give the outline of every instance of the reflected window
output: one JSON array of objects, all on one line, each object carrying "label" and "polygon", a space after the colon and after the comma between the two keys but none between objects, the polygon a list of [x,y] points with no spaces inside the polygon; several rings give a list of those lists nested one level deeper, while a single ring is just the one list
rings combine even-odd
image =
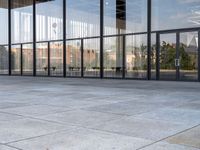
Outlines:
[{"label": "reflected window", "polygon": [[66,36],[68,38],[89,37],[94,36],[99,36],[100,34],[100,0],[76,0],[66,0],[66,33],[67,31]]},{"label": "reflected window", "polygon": [[143,79],[141,78],[146,78],[147,72],[147,36],[145,35],[134,35],[132,36],[127,36],[126,39],[126,78],[138,78]]},{"label": "reflected window", "polygon": [[123,68],[122,70],[123,60],[123,46],[122,37],[110,37],[108,38],[104,38],[104,53],[103,51],[104,57],[104,77],[122,78],[122,74]]},{"label": "reflected window", "polygon": [[51,42],[50,45],[50,75],[53,76],[62,76],[63,74],[63,43],[61,42]]},{"label": "reflected window", "polygon": [[12,36],[11,34],[12,43],[19,43],[32,42],[33,38],[33,1],[31,0],[26,1],[18,0],[12,0],[11,3],[11,26]]},{"label": "reflected window", "polygon": [[11,73],[14,75],[20,75],[21,73],[21,45],[12,45],[11,50]]},{"label": "reflected window", "polygon": [[105,35],[114,34],[132,33],[137,32],[143,32],[147,30],[147,0],[104,0],[104,33]]},{"label": "reflected window", "polygon": [[81,76],[81,41],[79,40],[72,40],[70,41],[66,41],[66,68],[67,76]]},{"label": "reflected window", "polygon": [[180,34],[180,45],[179,50],[180,68],[180,79],[183,80],[197,80],[198,78],[198,33],[196,32],[185,32]]},{"label": "reflected window", "polygon": [[63,0],[38,0],[36,4],[36,40],[39,41],[58,40],[59,40],[63,38]]},{"label": "reflected window", "polygon": [[0,45],[7,44],[8,44],[8,0],[0,0],[0,16],[1,20],[0,27],[0,34],[1,32],[0,37]]},{"label": "reflected window", "polygon": [[84,69],[84,76],[95,77],[99,77],[100,75],[100,42],[99,44],[100,39],[98,38],[94,39],[88,39],[84,40],[84,45],[83,43],[84,47],[83,53]]},{"label": "reflected window", "polygon": [[8,58],[8,46],[0,46],[0,74],[8,74],[8,63],[9,65]]},{"label": "reflected window", "polygon": [[152,0],[152,30],[156,30],[175,29],[182,28],[199,27],[200,23],[200,10],[199,12],[200,6],[200,1],[198,0]]},{"label": "reflected window", "polygon": [[48,43],[37,43],[36,46],[37,47],[36,52],[36,74],[39,75],[46,75],[44,76],[48,75]]},{"label": "reflected window", "polygon": [[22,55],[23,71],[23,75],[32,75],[33,73],[33,45],[31,44],[25,44],[23,45],[22,46]]}]

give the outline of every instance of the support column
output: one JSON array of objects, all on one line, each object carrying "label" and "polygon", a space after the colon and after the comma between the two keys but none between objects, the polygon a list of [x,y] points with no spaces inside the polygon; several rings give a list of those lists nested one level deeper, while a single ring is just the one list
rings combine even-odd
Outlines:
[{"label": "support column", "polygon": [[63,0],[63,77],[66,77],[66,0]]},{"label": "support column", "polygon": [[103,47],[104,43],[104,37],[103,39],[104,31],[104,0],[100,0],[100,78],[103,78],[104,74],[104,62],[103,64],[104,58],[102,57],[104,57],[103,53],[104,45]]},{"label": "support column", "polygon": [[33,76],[36,76],[36,0],[33,0]]},{"label": "support column", "polygon": [[147,36],[147,79],[150,80],[151,80],[151,17],[152,1],[150,0],[146,0],[148,1],[147,4],[147,8],[148,6],[147,11],[148,9],[147,14],[147,33],[148,31]]},{"label": "support column", "polygon": [[12,60],[11,55],[11,8],[12,10],[11,5],[11,0],[9,0],[8,3],[8,40],[9,44],[8,49],[8,61],[9,65],[8,63],[9,69],[8,67],[9,71],[8,69],[9,75],[11,75],[12,64],[11,60],[12,62],[11,58]]}]

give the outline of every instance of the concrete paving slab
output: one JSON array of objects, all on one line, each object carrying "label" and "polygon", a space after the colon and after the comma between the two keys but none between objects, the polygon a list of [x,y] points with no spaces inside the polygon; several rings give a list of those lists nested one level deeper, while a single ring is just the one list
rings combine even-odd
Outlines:
[{"label": "concrete paving slab", "polygon": [[[122,80],[79,79],[59,78],[24,77],[0,76],[0,111],[8,111],[5,113],[0,113],[0,143],[15,142],[10,144],[19,144],[18,146],[26,149],[32,146],[34,150],[46,145],[51,148],[62,148],[69,147],[69,150],[82,150],[107,149],[114,149],[131,150],[145,146],[146,148],[163,150],[168,149],[186,150],[198,145],[199,136],[195,134],[198,130],[182,135],[180,144],[175,140],[174,144],[165,142],[167,146],[151,144],[169,136],[175,137],[179,135],[178,133],[188,130],[199,122],[199,110],[200,84],[193,82],[166,82]],[[20,113],[24,119],[21,119],[9,113]],[[157,112],[151,120],[153,112]],[[71,127],[72,123],[76,126]],[[82,126],[81,130],[77,130]]]},{"label": "concrete paving slab", "polygon": [[200,150],[198,149],[193,147],[183,146],[185,145],[170,144],[164,142],[161,142],[154,144],[144,148],[140,149],[141,150]]},{"label": "concrete paving slab", "polygon": [[26,103],[22,103],[18,102],[20,103],[8,102],[0,102],[0,110],[10,108],[20,107],[27,106],[27,104]]},{"label": "concrete paving slab", "polygon": [[47,134],[58,131],[71,128],[72,127],[67,126],[63,126],[58,124],[42,121],[33,119],[27,119],[28,118],[24,119],[16,120],[12,121],[12,120],[9,122],[4,122],[0,124],[0,143],[6,143],[20,140],[28,138],[30,138]]},{"label": "concrete paving slab", "polygon": [[105,123],[101,124],[95,128],[106,131],[117,133],[130,136],[142,138],[151,140],[155,141],[160,140],[169,136],[173,135],[190,127],[192,126],[188,125],[182,124],[166,121],[156,120],[143,118],[131,117],[124,117],[124,118],[112,121],[108,122],[110,123]]},{"label": "concrete paving slab", "polygon": [[35,102],[38,104],[40,104],[52,106],[64,107],[68,107],[72,109],[76,109],[85,108],[89,107],[102,105],[107,104],[109,104],[109,102],[104,101],[100,102],[96,102],[95,100],[93,101],[81,100],[81,97],[78,98],[80,99],[69,99],[67,97],[60,99],[56,99],[50,98],[46,101],[40,100]]},{"label": "concrete paving slab", "polygon": [[141,147],[149,144],[153,142],[152,141],[126,136],[115,134],[98,131],[86,129],[77,129],[70,132],[64,132],[45,136],[15,143],[10,144],[14,146],[24,150],[47,150],[45,149],[52,150],[135,150]]},{"label": "concrete paving slab", "polygon": [[4,145],[0,145],[0,150],[17,150],[17,149],[9,147]]},{"label": "concrete paving slab", "polygon": [[185,104],[179,106],[179,108],[193,110],[200,111],[200,99],[199,101],[189,102]]},{"label": "concrete paving slab", "polygon": [[86,108],[86,110],[96,111],[101,112],[117,114],[124,115],[133,115],[142,113],[154,110],[155,108],[155,106],[149,105],[143,105],[142,103],[132,102],[122,102],[118,103],[104,105],[91,107],[90,108]]},{"label": "concrete paving slab", "polygon": [[198,148],[200,149],[200,126],[193,128],[182,133],[176,135],[167,139],[166,141],[168,141],[170,143],[177,144],[186,145]]},{"label": "concrete paving slab", "polygon": [[144,113],[136,116],[142,118],[146,118],[158,120],[162,120],[171,122],[175,122],[185,124],[189,124],[193,126],[200,124],[200,111],[190,110],[186,109],[174,108],[161,108],[161,109],[146,113]]},{"label": "concrete paving slab", "polygon": [[12,108],[0,110],[1,112],[5,112],[15,114],[26,116],[37,117],[37,116],[46,115],[54,113],[63,112],[67,111],[72,110],[72,108],[66,107],[58,107],[54,106],[42,105],[30,105],[28,106],[19,107],[15,108]]},{"label": "concrete paving slab", "polygon": [[164,102],[151,102],[153,101],[146,102],[142,101],[144,102],[134,101],[128,101],[116,103],[104,105],[91,107],[86,110],[89,110],[103,112],[113,113],[125,115],[134,115],[143,113],[156,110],[157,109],[167,107],[173,107],[177,106],[175,102],[174,103]]},{"label": "concrete paving slab", "polygon": [[20,119],[24,118],[18,115],[14,115],[12,114],[2,113],[0,112],[0,123],[7,121],[15,120]]},{"label": "concrete paving slab", "polygon": [[38,117],[38,118],[52,121],[59,122],[65,124],[72,124],[85,127],[93,127],[103,123],[118,119],[123,117],[122,115],[118,115],[105,113],[89,111],[81,110],[73,110],[75,111],[70,111],[62,113],[59,113],[48,115]]}]

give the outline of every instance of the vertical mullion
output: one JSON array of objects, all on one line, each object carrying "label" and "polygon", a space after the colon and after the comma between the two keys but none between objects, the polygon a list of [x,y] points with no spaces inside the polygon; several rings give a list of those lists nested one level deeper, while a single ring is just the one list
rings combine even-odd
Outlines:
[{"label": "vertical mullion", "polygon": [[81,41],[81,77],[85,76],[84,75],[84,59],[83,61],[84,57],[84,52],[83,54],[84,44],[83,46],[84,43],[82,38]]},{"label": "vertical mullion", "polygon": [[66,18],[67,20],[66,15],[66,0],[63,0],[63,76],[66,77]]},{"label": "vertical mullion", "polygon": [[[180,47],[180,34],[178,31],[176,34],[176,58],[179,62],[180,63],[180,62],[179,58],[181,57],[179,57],[180,53],[179,49]],[[176,66],[176,80],[179,80],[180,78],[180,66]],[[179,65],[180,65],[180,64],[179,64]]]},{"label": "vertical mullion", "polygon": [[23,46],[24,45],[20,44],[20,65],[21,75],[23,75]]},{"label": "vertical mullion", "polygon": [[147,8],[148,6],[147,11],[147,33],[148,31],[147,36],[147,65],[148,63],[147,68],[147,79],[150,80],[151,78],[151,14],[152,2],[151,0],[147,0]]},{"label": "vertical mullion", "polygon": [[50,72],[51,67],[50,69],[51,66],[50,65],[50,56],[51,58],[50,53],[50,42],[48,42],[48,75],[49,77],[51,73]]},{"label": "vertical mullion", "polygon": [[103,78],[104,74],[104,69],[103,60],[104,62],[103,57],[103,49],[104,37],[103,39],[104,31],[104,0],[100,0],[100,78]]},{"label": "vertical mullion", "polygon": [[122,71],[123,75],[122,73],[123,78],[125,78],[126,64],[126,37],[127,36],[123,35],[123,53],[122,57],[123,55],[122,61],[123,59],[123,64]]},{"label": "vertical mullion", "polygon": [[8,60],[9,64],[8,64],[9,66],[8,71],[10,76],[11,74],[11,66],[12,68],[11,63],[12,65],[11,60],[12,62],[11,58],[12,60],[11,55],[11,0],[9,0],[8,3],[8,43],[9,41],[8,45],[9,44],[8,48],[9,46],[8,51]]},{"label": "vertical mullion", "polygon": [[160,34],[158,33],[156,33],[156,80],[159,80],[160,78]]},{"label": "vertical mullion", "polygon": [[198,31],[198,80],[200,83],[200,31]]},{"label": "vertical mullion", "polygon": [[33,76],[36,76],[36,0],[33,0]]}]

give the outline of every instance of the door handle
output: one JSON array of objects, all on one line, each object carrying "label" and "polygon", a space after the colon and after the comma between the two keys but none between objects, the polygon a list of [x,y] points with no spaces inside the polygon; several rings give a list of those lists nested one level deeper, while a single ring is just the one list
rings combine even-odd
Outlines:
[{"label": "door handle", "polygon": [[175,59],[175,67],[179,67],[180,65],[180,59]]}]

